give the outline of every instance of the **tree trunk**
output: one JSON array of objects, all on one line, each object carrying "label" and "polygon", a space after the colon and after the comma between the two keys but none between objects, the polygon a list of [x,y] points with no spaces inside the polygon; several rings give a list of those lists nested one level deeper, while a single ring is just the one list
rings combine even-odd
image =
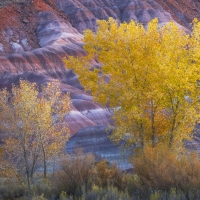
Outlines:
[{"label": "tree trunk", "polygon": [[30,192],[31,194],[31,186],[30,177],[28,165],[27,155],[26,150],[24,145],[23,147],[23,151],[25,163],[26,172],[26,176],[28,187],[28,199],[31,199]]},{"label": "tree trunk", "polygon": [[156,134],[152,133],[152,147],[155,147],[155,135]]},{"label": "tree trunk", "polygon": [[176,118],[176,114],[173,119],[173,124],[172,124],[170,136],[169,141],[169,147],[171,150],[174,140],[174,133],[176,121],[176,120],[175,116]]},{"label": "tree trunk", "polygon": [[46,159],[46,155],[43,143],[42,144],[42,148],[43,156],[43,160],[44,174],[44,179],[46,179],[47,173]]},{"label": "tree trunk", "polygon": [[144,146],[144,134],[143,125],[144,124],[140,123],[140,132],[141,146],[143,152]]},{"label": "tree trunk", "polygon": [[155,135],[155,116],[156,108],[154,108],[153,104],[153,100],[151,103],[152,104],[151,109],[151,133],[152,143],[152,147],[155,147],[155,138],[156,140]]},{"label": "tree trunk", "polygon": [[43,158],[43,169],[44,167],[43,173],[44,179],[46,179],[47,173],[46,159],[46,154],[43,141],[41,134],[40,132],[40,141],[42,150]]},{"label": "tree trunk", "polygon": [[174,136],[174,134],[172,132],[170,135],[169,146],[170,150],[172,147]]}]

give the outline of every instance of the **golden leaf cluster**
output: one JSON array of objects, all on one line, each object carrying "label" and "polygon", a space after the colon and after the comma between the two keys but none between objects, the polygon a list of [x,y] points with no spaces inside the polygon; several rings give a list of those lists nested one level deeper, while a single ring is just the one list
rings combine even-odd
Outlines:
[{"label": "golden leaf cluster", "polygon": [[46,176],[47,166],[48,163],[53,157],[58,155],[65,150],[66,140],[67,142],[69,130],[65,118],[66,114],[70,112],[70,104],[71,102],[69,93],[63,94],[60,89],[60,81],[55,80],[42,86],[41,89],[35,84],[24,80],[20,80],[19,86],[13,85],[11,92],[5,89],[0,92],[0,126],[2,130],[6,134],[2,148],[6,157],[20,172],[26,175],[28,184],[30,185],[34,174],[38,167],[44,167],[44,176]]},{"label": "golden leaf cluster", "polygon": [[156,18],[148,23],[147,27],[133,21],[120,24],[115,20],[111,18],[107,21],[104,20],[98,21],[98,29],[95,34],[90,30],[86,30],[84,34],[84,48],[88,55],[80,58],[69,57],[65,62],[67,68],[73,68],[75,72],[79,75],[80,82],[84,85],[86,90],[91,92],[95,100],[114,109],[114,113],[113,117],[115,121],[116,130],[112,137],[113,140],[118,141],[128,135],[128,140],[131,144],[136,142],[141,148],[148,144],[154,146],[161,142],[167,143],[170,148],[180,148],[184,139],[189,139],[195,126],[195,124],[199,119],[199,99],[200,61],[200,22],[194,20],[194,26],[192,34],[188,34],[179,28],[175,23],[171,22],[161,26]]}]

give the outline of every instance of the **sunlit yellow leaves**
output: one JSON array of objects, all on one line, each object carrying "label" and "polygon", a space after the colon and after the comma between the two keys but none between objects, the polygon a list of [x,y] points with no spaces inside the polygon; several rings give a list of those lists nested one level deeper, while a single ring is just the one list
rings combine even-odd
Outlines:
[{"label": "sunlit yellow leaves", "polygon": [[[95,33],[89,30],[85,31],[84,40],[85,44],[84,48],[88,54],[86,57],[78,58],[70,58],[65,61],[67,68],[73,68],[75,72],[79,75],[79,80],[85,87],[85,89],[90,91],[94,97],[94,100],[99,102],[104,105],[108,105],[114,109],[114,118],[116,126],[116,131],[114,135],[117,140],[128,133],[132,142],[136,142],[144,146],[147,142],[154,146],[158,143],[163,142],[167,143],[170,148],[181,146],[183,139],[189,139],[196,122],[199,118],[198,110],[199,105],[198,101],[199,91],[196,80],[200,80],[200,71],[199,67],[200,61],[200,38],[199,34],[200,30],[200,23],[196,20],[194,24],[193,34],[189,35],[172,22],[164,25],[158,25],[158,19],[152,20],[146,27],[133,21],[120,24],[115,20],[110,18],[107,22],[103,20],[98,22],[98,31]],[[105,82],[105,77],[109,78]]]},{"label": "sunlit yellow leaves", "polygon": [[7,135],[4,141],[4,145],[2,147],[6,153],[6,157],[11,160],[19,171],[26,174],[27,180],[29,185],[35,171],[37,167],[40,167],[43,163],[43,167],[46,171],[47,164],[52,158],[52,156],[56,156],[65,150],[65,144],[68,139],[68,135],[69,131],[67,123],[65,121],[65,116],[70,110],[70,106],[71,102],[69,93],[63,94],[60,89],[60,81],[55,80],[42,86],[40,90],[36,83],[31,83],[27,81],[21,80],[18,86],[13,85],[11,92],[4,90],[0,91],[0,115],[1,119],[0,124],[2,129]]}]

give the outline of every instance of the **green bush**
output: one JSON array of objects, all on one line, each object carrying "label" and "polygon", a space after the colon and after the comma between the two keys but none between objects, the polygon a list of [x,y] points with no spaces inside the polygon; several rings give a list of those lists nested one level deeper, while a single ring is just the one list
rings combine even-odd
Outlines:
[{"label": "green bush", "polygon": [[12,179],[4,181],[3,178],[0,178],[0,199],[7,199],[18,198],[24,196],[26,196],[27,192],[27,186]]},{"label": "green bush", "polygon": [[131,199],[128,193],[126,192],[119,191],[116,187],[112,187],[110,186],[106,188],[108,189],[97,187],[99,186],[93,186],[91,191],[90,191],[87,193],[83,195],[83,199],[86,200],[119,200],[117,199],[124,200],[129,200]]}]

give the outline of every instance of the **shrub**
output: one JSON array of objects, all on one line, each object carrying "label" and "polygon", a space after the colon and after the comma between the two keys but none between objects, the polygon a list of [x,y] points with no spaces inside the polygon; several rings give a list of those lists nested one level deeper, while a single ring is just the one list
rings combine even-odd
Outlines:
[{"label": "shrub", "polygon": [[145,190],[146,192],[150,190],[156,191],[157,190],[165,191],[170,192],[171,188],[175,188],[183,192],[189,198],[190,191],[193,191],[193,194],[200,189],[200,162],[197,154],[192,153],[182,154],[177,155],[177,154],[168,148],[164,146],[160,146],[154,148],[150,147],[146,147],[143,152],[137,157],[133,157],[134,170],[139,179],[140,183],[141,189]]},{"label": "shrub", "polygon": [[27,189],[26,191],[27,187],[26,186],[21,184],[16,184],[15,182],[11,182],[11,180],[9,183],[5,183],[0,185],[0,199],[13,199],[13,198],[15,199],[26,195],[27,193]]},{"label": "shrub", "polygon": [[44,196],[44,194],[43,194],[39,196],[35,196],[31,199],[34,200],[47,200]]},{"label": "shrub", "polygon": [[69,194],[74,195],[78,195],[78,196],[82,194],[82,186],[86,192],[91,186],[92,184],[93,171],[94,157],[92,154],[83,155],[82,151],[78,151],[73,157],[67,156],[64,157],[61,162],[60,169],[55,173],[54,180],[55,187],[56,187],[58,192],[65,191]]},{"label": "shrub", "polygon": [[71,195],[74,197],[80,197],[84,194],[86,194],[92,189],[92,185],[96,185],[98,188],[102,188],[106,190],[106,188],[114,187],[121,191],[125,190],[130,179],[128,175],[121,172],[116,165],[111,165],[105,160],[95,163],[93,154],[88,154],[84,155],[81,151],[77,151],[76,155],[70,156],[65,156],[62,160],[60,165],[60,169],[56,172],[53,179],[54,185],[56,189],[56,194],[62,194],[62,197],[65,192],[67,196]]},{"label": "shrub", "polygon": [[84,199],[87,200],[100,200],[98,199],[105,200],[118,200],[116,199],[125,200],[129,200],[131,199],[128,193],[126,192],[119,191],[116,187],[107,187],[107,189],[98,187],[99,186],[93,186],[92,190],[86,194],[84,195]]},{"label": "shrub", "polygon": [[96,164],[95,169],[96,175],[95,184],[99,186],[99,187],[106,188],[109,186],[117,187],[119,189],[123,189],[123,174],[118,168],[116,165],[111,165],[106,161],[108,160],[103,160]]}]

